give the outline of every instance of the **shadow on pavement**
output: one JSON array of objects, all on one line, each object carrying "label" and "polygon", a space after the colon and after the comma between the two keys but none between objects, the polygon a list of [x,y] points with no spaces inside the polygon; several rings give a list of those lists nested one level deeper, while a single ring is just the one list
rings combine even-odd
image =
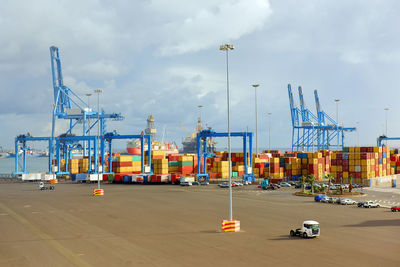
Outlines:
[{"label": "shadow on pavement", "polygon": [[345,227],[368,227],[387,226],[400,226],[400,219],[395,219],[393,220],[374,220],[366,221],[362,223],[353,225],[345,225]]},{"label": "shadow on pavement", "polygon": [[269,240],[278,241],[286,241],[299,240],[303,240],[305,239],[297,236],[293,237],[292,238],[289,234],[287,235],[282,235],[278,237],[269,239]]}]

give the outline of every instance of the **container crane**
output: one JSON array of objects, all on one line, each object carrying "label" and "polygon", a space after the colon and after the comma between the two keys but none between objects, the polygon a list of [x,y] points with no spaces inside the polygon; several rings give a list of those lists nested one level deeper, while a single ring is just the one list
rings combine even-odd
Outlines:
[{"label": "container crane", "polygon": [[[322,110],[320,104],[318,94],[316,90],[314,92],[317,114],[315,115],[306,107],[301,86],[298,87],[300,105],[300,109],[294,105],[293,94],[290,83],[288,87],[289,102],[291,115],[292,133],[292,150],[295,151],[305,150],[309,151],[311,150],[330,149],[334,146],[329,143],[339,134],[341,140],[338,149],[343,148],[344,132],[353,131],[357,129],[354,127],[347,127],[339,126],[336,121],[332,119],[329,115]],[[299,118],[301,114],[301,125]]]}]

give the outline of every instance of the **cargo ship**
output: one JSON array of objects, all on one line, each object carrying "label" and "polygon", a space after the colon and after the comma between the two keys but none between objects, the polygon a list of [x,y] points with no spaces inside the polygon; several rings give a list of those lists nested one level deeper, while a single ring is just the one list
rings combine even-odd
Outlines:
[{"label": "cargo ship", "polygon": [[[154,151],[163,151],[167,154],[178,154],[179,152],[177,145],[174,143],[155,141],[151,141],[151,150]],[[131,155],[140,155],[141,153],[141,143],[139,139],[134,139],[136,140],[131,140],[127,142],[127,153]],[[157,131],[154,125],[154,119],[153,115],[150,115],[147,119],[147,127],[145,130],[145,134],[147,135],[151,135],[151,140],[155,140],[156,135]],[[146,142],[144,146],[144,151],[147,151],[148,146]]]},{"label": "cargo ship", "polygon": [[[197,133],[199,133],[202,129],[203,131],[203,126],[201,122],[201,118],[199,116],[195,131],[194,132],[190,134],[186,134],[185,138],[182,142],[182,149],[180,152],[187,154],[197,153]],[[207,152],[209,153],[213,153],[216,149],[216,143],[214,139],[208,137],[207,142]],[[207,128],[211,129],[211,126]]]}]

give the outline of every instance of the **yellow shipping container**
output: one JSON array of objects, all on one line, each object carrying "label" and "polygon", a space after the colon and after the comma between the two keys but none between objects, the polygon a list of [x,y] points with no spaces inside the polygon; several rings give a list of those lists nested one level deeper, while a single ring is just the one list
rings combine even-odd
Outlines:
[{"label": "yellow shipping container", "polygon": [[116,161],[119,162],[127,162],[132,161],[132,156],[117,156],[117,157]]}]

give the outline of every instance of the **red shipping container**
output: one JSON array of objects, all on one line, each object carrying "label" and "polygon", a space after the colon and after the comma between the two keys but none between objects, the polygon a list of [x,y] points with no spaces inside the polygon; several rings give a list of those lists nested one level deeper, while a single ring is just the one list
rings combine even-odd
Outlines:
[{"label": "red shipping container", "polygon": [[112,167],[128,167],[133,166],[132,163],[132,161],[124,162],[119,162],[113,161],[112,163]]},{"label": "red shipping container", "polygon": [[123,176],[126,174],[115,174],[114,182],[115,181],[123,181]]},{"label": "red shipping container", "polygon": [[337,153],[336,156],[337,161],[338,160],[342,160],[342,153]]}]

